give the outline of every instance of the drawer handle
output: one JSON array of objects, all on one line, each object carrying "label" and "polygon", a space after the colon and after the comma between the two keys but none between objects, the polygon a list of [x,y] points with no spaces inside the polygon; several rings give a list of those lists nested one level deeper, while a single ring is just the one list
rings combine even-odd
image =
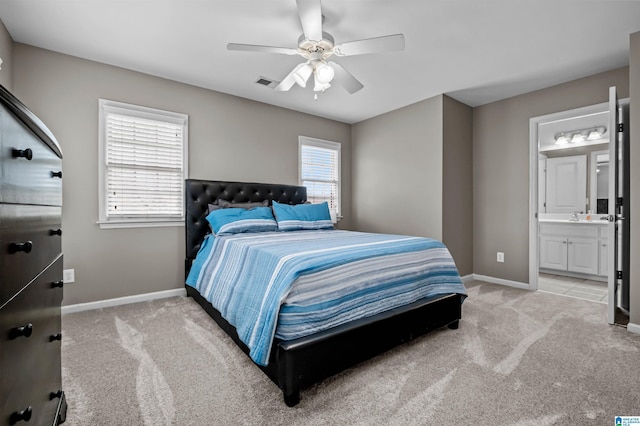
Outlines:
[{"label": "drawer handle", "polygon": [[56,399],[57,398],[61,398],[63,394],[63,391],[61,390],[56,391],[58,392],[51,392],[50,395],[50,400]]},{"label": "drawer handle", "polygon": [[33,244],[30,240],[26,242],[16,243],[10,243],[9,246],[9,252],[10,254],[14,254],[20,252],[28,253],[32,252]]},{"label": "drawer handle", "polygon": [[28,406],[27,408],[21,411],[12,413],[10,417],[10,424],[13,425],[20,421],[24,421],[27,422],[31,419],[33,410],[31,406]]},{"label": "drawer handle", "polygon": [[62,334],[60,333],[53,335],[50,336],[50,342],[59,341],[61,341],[62,337]]},{"label": "drawer handle", "polygon": [[50,230],[49,231],[49,235],[52,236],[56,235],[60,236],[62,235],[62,231],[63,230],[59,229],[52,230],[54,229]]},{"label": "drawer handle", "polygon": [[602,247],[607,247],[607,244],[602,244]]},{"label": "drawer handle", "polygon": [[10,334],[10,338],[13,339],[17,338],[22,336],[27,338],[31,336],[33,331],[33,325],[30,323],[26,325],[14,328],[11,332]]},{"label": "drawer handle", "polygon": [[51,171],[51,175],[52,179],[54,177],[62,178],[62,171],[56,171],[58,172]]},{"label": "drawer handle", "polygon": [[62,280],[58,280],[60,281],[55,281],[51,283],[51,287],[54,288],[62,288],[64,284],[64,281]]},{"label": "drawer handle", "polygon": [[24,150],[16,149],[12,149],[12,156],[15,158],[24,158],[29,161],[31,161],[33,157],[33,153],[31,149],[29,148],[28,148]]}]

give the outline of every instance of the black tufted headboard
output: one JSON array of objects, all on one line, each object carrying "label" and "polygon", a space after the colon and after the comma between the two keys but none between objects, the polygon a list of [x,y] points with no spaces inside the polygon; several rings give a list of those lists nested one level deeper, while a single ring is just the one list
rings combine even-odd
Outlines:
[{"label": "black tufted headboard", "polygon": [[185,182],[185,225],[186,243],[185,276],[186,277],[197,254],[204,238],[210,230],[206,217],[208,213],[208,204],[212,204],[215,200],[220,199],[238,203],[245,202],[256,202],[269,200],[270,204],[274,200],[280,203],[293,204],[301,204],[307,202],[306,187],[278,184],[231,182],[188,179]]}]

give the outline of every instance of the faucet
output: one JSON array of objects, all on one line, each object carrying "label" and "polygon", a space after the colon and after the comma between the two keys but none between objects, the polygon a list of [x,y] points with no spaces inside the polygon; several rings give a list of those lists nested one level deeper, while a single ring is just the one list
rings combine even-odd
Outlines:
[{"label": "faucet", "polygon": [[577,222],[580,220],[578,216],[579,211],[574,211],[571,216],[570,221]]}]

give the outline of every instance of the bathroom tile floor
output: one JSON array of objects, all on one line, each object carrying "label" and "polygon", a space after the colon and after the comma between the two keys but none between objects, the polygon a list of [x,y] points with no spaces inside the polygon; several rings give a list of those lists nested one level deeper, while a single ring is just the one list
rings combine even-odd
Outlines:
[{"label": "bathroom tile floor", "polygon": [[603,282],[543,273],[539,273],[538,290],[550,293],[560,294],[571,297],[583,299],[606,304],[608,296],[607,282]]}]

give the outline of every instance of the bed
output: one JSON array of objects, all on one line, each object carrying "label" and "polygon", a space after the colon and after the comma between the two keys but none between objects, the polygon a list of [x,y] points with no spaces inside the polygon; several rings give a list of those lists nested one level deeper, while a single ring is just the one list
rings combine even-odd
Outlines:
[{"label": "bed", "polygon": [[[460,291],[423,297],[369,316],[358,318],[305,335],[286,339],[275,336],[269,341],[267,350],[261,352],[262,358],[257,358],[255,346],[245,338],[246,330],[236,320],[230,319],[237,327],[227,321],[230,317],[222,308],[218,311],[210,301],[209,293],[201,288],[202,294],[193,283],[185,285],[188,296],[193,297],[215,321],[275,384],[282,390],[285,403],[292,408],[300,402],[300,391],[343,370],[433,330],[445,327],[457,330],[461,316],[461,305],[466,296],[462,285]],[[306,187],[276,184],[212,181],[187,179],[185,183],[185,221],[186,233],[185,281],[193,268],[199,271],[203,262],[197,255],[210,239],[210,225],[206,218],[211,205],[219,202],[244,203],[264,202],[296,206],[307,202]],[[285,232],[260,234],[267,240],[278,237]],[[343,231],[330,231],[322,235],[322,239],[329,239]],[[236,239],[250,240],[249,235],[245,234]],[[460,279],[454,264],[455,275]]]}]

